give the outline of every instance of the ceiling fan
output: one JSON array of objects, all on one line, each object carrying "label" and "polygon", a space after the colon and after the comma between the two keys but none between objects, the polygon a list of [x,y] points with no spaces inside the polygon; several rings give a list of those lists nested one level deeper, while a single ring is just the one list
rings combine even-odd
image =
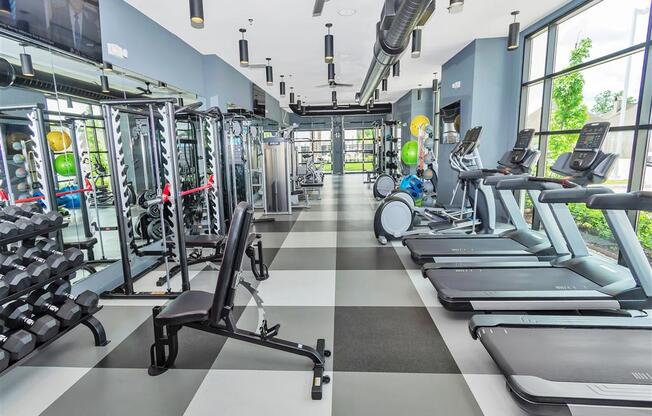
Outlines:
[{"label": "ceiling fan", "polygon": [[318,85],[314,87],[319,88],[327,88],[346,87],[352,87],[353,85],[354,84],[344,83],[340,83],[336,81],[333,81],[326,84]]},{"label": "ceiling fan", "polygon": [[139,96],[148,95],[152,95],[152,92],[150,88],[151,84],[150,82],[145,82],[146,87],[145,88],[139,87],[137,87],[135,88],[141,91],[141,93],[137,95]]},{"label": "ceiling fan", "polygon": [[325,3],[330,0],[315,0],[314,6],[313,9],[313,17],[316,17],[321,16]]}]

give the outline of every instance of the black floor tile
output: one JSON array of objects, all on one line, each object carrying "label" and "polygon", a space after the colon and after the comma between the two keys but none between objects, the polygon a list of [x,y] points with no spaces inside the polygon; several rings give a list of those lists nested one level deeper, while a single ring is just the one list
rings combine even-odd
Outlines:
[{"label": "black floor tile", "polygon": [[291,230],[293,232],[322,232],[337,231],[339,226],[338,221],[334,220],[329,220],[325,221],[296,221],[293,226]]},{"label": "black floor tile", "polygon": [[359,220],[338,220],[337,231],[373,231],[373,216],[368,220],[361,221]]},{"label": "black floor tile", "polygon": [[334,371],[357,372],[439,373],[456,374],[460,372],[442,337],[425,308],[421,307],[335,307],[334,362]]},{"label": "black floor tile", "polygon": [[255,223],[253,227],[254,231],[261,232],[289,232],[291,229],[294,223],[293,221],[274,221],[270,222],[265,222]]},{"label": "black floor tile", "polygon": [[403,270],[404,268],[401,261],[393,247],[342,247],[337,249],[337,270]]}]

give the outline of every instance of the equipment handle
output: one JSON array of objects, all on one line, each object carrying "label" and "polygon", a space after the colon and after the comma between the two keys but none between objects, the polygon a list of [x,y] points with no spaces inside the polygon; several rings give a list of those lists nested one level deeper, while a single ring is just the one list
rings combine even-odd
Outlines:
[{"label": "equipment handle", "polygon": [[[208,181],[205,185],[190,189],[180,192],[180,197],[182,197],[213,188],[214,182],[214,176],[210,174]],[[171,188],[169,183],[166,183],[163,190],[161,199],[154,200],[151,204],[161,202],[166,203],[172,199],[171,194]]]},{"label": "equipment handle", "polygon": [[[59,197],[67,195],[84,193],[94,191],[91,183],[87,178],[85,181],[85,188],[73,190],[64,191],[56,193],[54,196]],[[16,204],[21,203],[26,203],[33,202],[46,198],[42,195],[38,196],[32,197],[27,198],[19,199],[15,201]]]}]

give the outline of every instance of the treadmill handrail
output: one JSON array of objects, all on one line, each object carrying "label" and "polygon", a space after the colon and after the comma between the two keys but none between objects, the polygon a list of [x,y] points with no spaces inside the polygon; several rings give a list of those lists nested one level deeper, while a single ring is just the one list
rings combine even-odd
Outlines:
[{"label": "treadmill handrail", "polygon": [[507,177],[496,184],[496,190],[544,190],[559,189],[564,186],[557,182],[529,181],[530,177],[524,176],[526,177]]},{"label": "treadmill handrail", "polygon": [[526,178],[531,175],[525,173],[524,174],[514,175],[500,175],[500,174],[489,176],[485,178],[484,183],[486,185],[495,187],[498,183],[507,179],[511,179]]},{"label": "treadmill handrail", "polygon": [[590,197],[587,202],[587,207],[592,209],[611,210],[627,210],[648,211],[652,211],[652,192],[648,191],[639,191],[630,193],[597,195]]},{"label": "treadmill handrail", "polygon": [[598,195],[611,194],[615,191],[607,187],[600,186],[598,187],[585,187],[571,188],[548,190],[542,192],[539,197],[539,202],[551,204],[552,203],[585,203],[593,196]]}]

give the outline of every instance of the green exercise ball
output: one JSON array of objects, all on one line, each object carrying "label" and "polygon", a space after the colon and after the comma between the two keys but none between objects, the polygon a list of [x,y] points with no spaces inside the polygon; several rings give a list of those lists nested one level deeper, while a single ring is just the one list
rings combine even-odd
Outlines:
[{"label": "green exercise ball", "polygon": [[404,164],[409,166],[413,166],[417,165],[418,161],[418,150],[419,148],[418,143],[415,139],[404,144],[401,149],[401,159]]},{"label": "green exercise ball", "polygon": [[57,156],[54,160],[54,169],[59,175],[67,177],[74,176],[76,172],[75,165],[74,155],[70,153],[66,153]]}]

